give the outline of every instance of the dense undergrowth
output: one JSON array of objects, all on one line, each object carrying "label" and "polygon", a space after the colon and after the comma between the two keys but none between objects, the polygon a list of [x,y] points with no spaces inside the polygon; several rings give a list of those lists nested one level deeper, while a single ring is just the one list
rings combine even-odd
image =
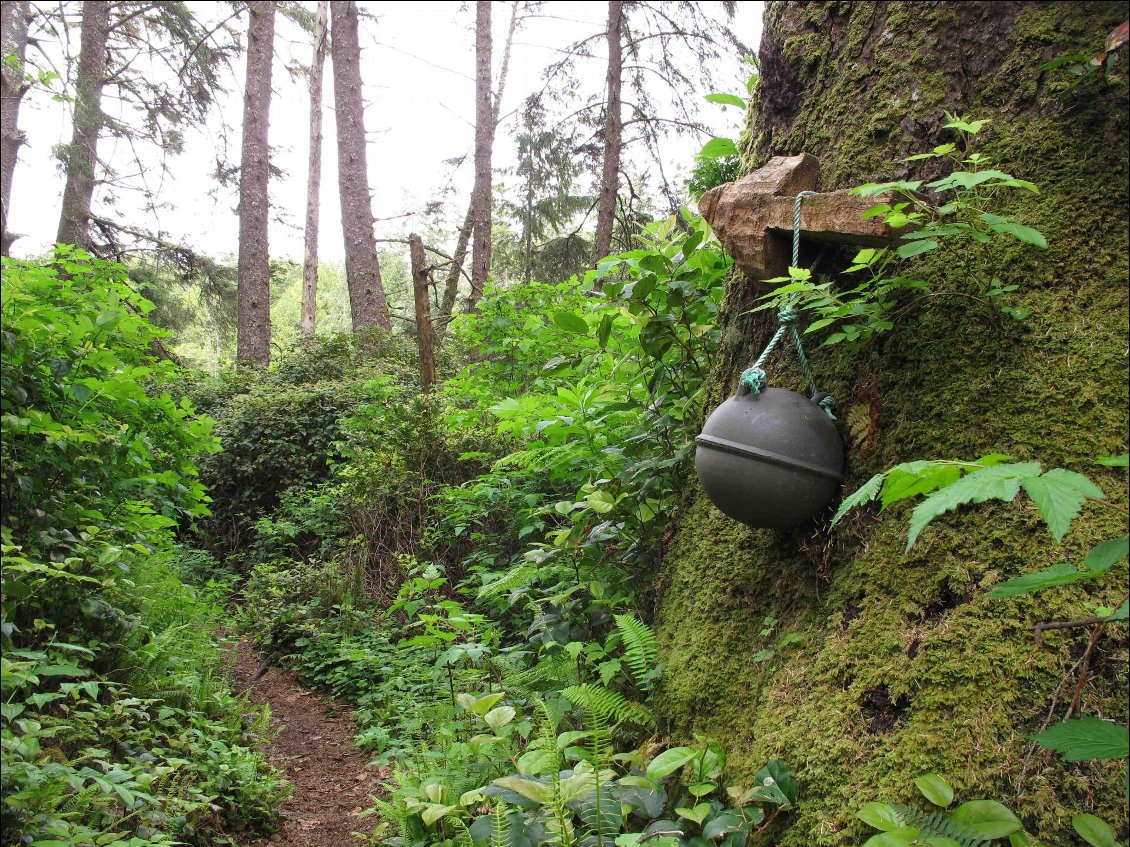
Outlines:
[{"label": "dense undergrowth", "polygon": [[[191,381],[185,391],[215,418],[224,450],[205,459],[201,473],[215,500],[197,538],[215,561],[202,560],[201,577],[227,572],[239,580],[244,626],[266,656],[292,664],[304,678],[355,704],[362,728],[357,743],[395,766],[391,797],[379,802],[380,838],[394,844],[498,841],[502,829],[512,844],[581,843],[596,834],[667,832],[691,826],[719,838],[760,828],[795,800],[795,786],[785,792],[743,787],[727,800],[719,780],[726,753],[706,739],[650,764],[639,746],[656,730],[649,698],[661,670],[652,633],[640,618],[700,422],[701,388],[720,339],[715,319],[729,263],[698,218],[652,226],[646,247],[605,260],[584,279],[496,290],[456,326],[448,346],[469,352],[471,364],[457,371],[441,362],[442,391],[421,395],[403,341],[384,338],[362,360],[344,339],[310,342],[269,373]],[[776,761],[761,779],[791,785],[786,765]],[[700,777],[686,786],[675,775],[693,761]]]},{"label": "dense undergrowth", "polygon": [[[355,707],[359,746],[393,767],[387,795],[374,800],[375,842],[393,845],[728,845],[771,842],[787,825],[805,790],[785,761],[771,758],[735,778],[722,745],[704,736],[669,745],[656,704],[664,660],[649,625],[657,568],[682,505],[710,369],[723,344],[718,315],[730,262],[698,218],[653,224],[640,248],[602,261],[582,279],[494,290],[450,332],[439,365],[441,389],[420,393],[412,338],[335,336],[304,341],[265,371],[247,368],[212,376],[174,366],[156,355],[162,334],[144,318],[149,305],[129,289],[123,269],[65,250],[50,263],[4,264],[3,844],[225,844],[270,828],[286,787],[257,750],[266,720],[227,690],[216,631],[235,622],[265,656]],[[874,844],[910,844],[925,832],[939,845],[984,843],[1013,834],[1013,844],[1031,844],[1013,812],[990,800],[971,800],[947,812],[954,791],[933,773],[917,781],[934,810],[859,800],[861,820],[883,831]],[[765,616],[754,664],[779,664],[804,638]],[[961,475],[949,473],[910,494],[942,492]]]},{"label": "dense undergrowth", "polygon": [[226,844],[239,833],[269,829],[285,786],[255,746],[265,720],[232,695],[222,678],[220,646],[211,634],[220,610],[206,595],[184,585],[174,532],[205,514],[207,498],[194,470],[198,455],[216,448],[209,421],[167,393],[176,369],[152,354],[163,333],[144,319],[149,305],[127,286],[123,269],[66,248],[51,263],[3,262],[3,454],[2,711],[4,844],[87,845]]}]

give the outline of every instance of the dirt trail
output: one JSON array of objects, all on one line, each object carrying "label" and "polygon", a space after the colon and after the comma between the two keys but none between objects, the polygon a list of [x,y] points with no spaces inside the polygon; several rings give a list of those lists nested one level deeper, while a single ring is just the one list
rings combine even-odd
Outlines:
[{"label": "dirt trail", "polygon": [[344,707],[303,687],[291,673],[274,667],[253,681],[260,664],[259,655],[246,641],[233,648],[233,688],[238,692],[250,689],[251,702],[270,706],[272,727],[282,730],[271,746],[270,757],[295,788],[281,809],[284,819],[279,831],[267,841],[257,843],[263,847],[349,847],[365,843],[351,833],[370,834],[378,819],[374,817],[358,818],[357,813],[371,805],[370,796],[378,791],[388,771],[368,765],[368,757],[352,748],[355,727],[351,714]]}]

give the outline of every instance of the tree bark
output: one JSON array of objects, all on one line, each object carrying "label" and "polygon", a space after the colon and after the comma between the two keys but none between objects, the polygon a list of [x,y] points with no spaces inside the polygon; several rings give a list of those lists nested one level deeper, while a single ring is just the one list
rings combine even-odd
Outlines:
[{"label": "tree bark", "polygon": [[13,176],[20,146],[24,143],[24,136],[17,126],[21,101],[28,87],[24,80],[24,65],[30,16],[30,3],[25,0],[16,0],[0,6],[0,60],[4,61],[0,73],[0,255],[8,255],[11,241],[8,229],[8,222]]},{"label": "tree bark", "polygon": [[412,233],[409,237],[411,268],[413,285],[417,340],[419,359],[420,391],[429,392],[436,379],[434,351],[434,335],[431,320],[425,250],[421,237]]},{"label": "tree bark", "polygon": [[[740,149],[747,174],[775,155],[814,154],[821,162],[818,190],[832,191],[874,181],[933,179],[949,171],[932,160],[907,163],[906,157],[954,140],[945,112],[992,120],[975,140],[988,165],[1038,184],[1040,192],[997,195],[1023,223],[1043,231],[1050,245],[1043,251],[1001,239],[955,263],[917,257],[906,273],[939,286],[986,274],[1020,286],[1012,303],[1030,311],[1022,322],[966,308],[970,300],[928,297],[906,311],[891,332],[858,352],[809,344],[811,363],[821,386],[835,397],[847,454],[846,496],[876,473],[913,459],[971,458],[997,452],[1086,473],[1107,492],[1110,506],[1086,505],[1062,547],[1022,502],[974,505],[936,520],[906,554],[908,506],[858,512],[829,534],[818,522],[784,533],[750,530],[722,516],[689,476],[686,497],[658,576],[657,630],[666,665],[657,716],[675,737],[714,736],[727,748],[730,778],[742,783],[773,757],[791,763],[805,797],[772,838],[780,847],[824,847],[861,843],[872,833],[853,816],[865,800],[910,798],[914,776],[931,771],[959,780],[963,796],[1004,800],[1042,844],[1075,844],[1070,818],[1085,807],[1124,833],[1127,825],[1121,763],[1074,765],[1042,751],[1033,758],[1030,738],[1047,718],[1062,719],[1069,700],[1055,695],[1084,648],[1086,633],[1062,632],[1040,644],[1029,633],[1034,622],[1088,617],[1088,603],[1115,606],[1126,595],[1126,567],[1099,582],[1057,587],[1006,601],[987,597],[991,585],[1059,560],[1077,561],[1093,544],[1126,534],[1126,472],[1097,468],[1092,457],[1125,453],[1127,429],[1128,124],[1126,78],[1069,91],[1074,77],[1064,71],[1039,73],[1040,64],[1069,53],[1096,54],[1106,34],[1125,19],[1125,3],[770,2],[759,57],[761,76]],[[750,314],[763,290],[734,273],[720,314],[724,340],[707,399],[707,411],[727,396],[776,327],[772,316]],[[1126,721],[1127,695],[1123,671],[1110,664],[1088,680],[1086,712]],[[757,623],[775,617],[779,633],[799,633],[802,640],[783,657],[752,664],[749,657],[772,644]],[[783,388],[801,388],[799,371],[783,362],[772,378]],[[850,263],[851,250],[821,265],[836,284],[856,284],[834,272]]]},{"label": "tree bark", "polygon": [[273,2],[250,2],[243,121],[243,136],[240,174],[239,235],[237,299],[237,360],[266,366],[270,359],[270,275],[268,235],[269,205],[269,152],[268,137],[273,55],[274,21],[277,3]]},{"label": "tree bark", "polygon": [[608,57],[606,80],[607,92],[605,107],[604,150],[600,192],[597,210],[597,221],[593,249],[593,263],[607,256],[611,247],[617,200],[622,141],[621,91],[623,66],[622,45],[621,41],[623,4],[622,0],[611,0],[608,4],[608,20],[607,33]]},{"label": "tree bark", "polygon": [[65,185],[57,237],[59,243],[70,244],[91,251],[90,216],[97,162],[97,143],[103,120],[101,97],[106,75],[107,45],[111,4],[102,0],[91,0],[82,6],[81,43],[76,79],[74,116],[72,138],[64,154]]},{"label": "tree bark", "polygon": [[385,292],[382,283],[375,240],[375,225],[369,190],[367,163],[367,141],[365,129],[360,60],[358,9],[354,0],[331,3],[332,56],[338,149],[339,191],[345,253],[345,263],[353,328],[355,333],[374,326],[389,331],[391,327]]},{"label": "tree bark", "polygon": [[310,336],[315,333],[318,275],[318,244],[320,213],[320,195],[322,140],[322,93],[328,22],[328,0],[319,0],[314,27],[314,53],[311,65],[309,81],[310,101],[310,119],[306,219],[304,239],[304,263],[300,329],[303,335]]},{"label": "tree bark", "polygon": [[492,83],[492,65],[491,0],[477,0],[476,55],[476,96],[475,175],[472,204],[473,208],[473,237],[471,287],[467,310],[470,314],[477,311],[477,305],[482,296],[490,268],[491,250],[492,149],[495,125],[491,99]]},{"label": "tree bark", "polygon": [[[473,192],[464,220],[457,235],[456,246],[453,256],[453,260],[447,276],[437,322],[437,339],[442,343],[453,312],[465,260],[473,229],[474,197]],[[495,131],[500,121],[502,96],[506,85],[513,38],[518,20],[519,0],[513,2],[507,38],[503,51],[499,78],[493,101],[493,116]]]}]

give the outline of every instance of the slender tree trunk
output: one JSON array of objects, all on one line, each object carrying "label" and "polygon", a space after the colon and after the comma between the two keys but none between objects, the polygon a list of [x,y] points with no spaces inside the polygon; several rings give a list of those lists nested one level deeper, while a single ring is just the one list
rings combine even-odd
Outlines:
[{"label": "slender tree trunk", "polygon": [[491,161],[495,126],[491,94],[491,60],[492,44],[491,21],[491,0],[477,0],[476,57],[477,66],[476,81],[475,177],[472,203],[473,211],[473,238],[471,288],[467,311],[476,313],[478,302],[482,295],[490,267],[491,251]]},{"label": "slender tree trunk", "polygon": [[533,234],[533,185],[532,175],[527,178],[525,205],[525,217],[523,229],[523,277],[525,284],[529,284],[532,280]]},{"label": "slender tree trunk", "polygon": [[372,325],[391,331],[386,298],[379,269],[374,230],[375,224],[369,192],[359,41],[357,4],[351,0],[342,0],[331,4],[333,52],[332,56],[338,145],[339,190],[344,238],[346,274],[354,333]]},{"label": "slender tree trunk", "polygon": [[425,251],[421,236],[412,233],[409,237],[411,266],[413,285],[419,364],[420,386],[423,392],[429,392],[436,379],[434,352],[434,335],[431,321]]},{"label": "slender tree trunk", "polygon": [[66,177],[57,241],[89,250],[92,246],[90,235],[90,213],[95,181],[98,137],[102,126],[101,94],[106,75],[106,48],[109,29],[110,3],[103,0],[90,0],[82,6],[81,43],[76,81],[74,117],[72,139],[64,155],[64,166]]},{"label": "slender tree trunk", "polygon": [[8,220],[13,176],[20,146],[24,143],[24,137],[18,127],[18,117],[22,99],[27,89],[24,79],[24,64],[30,15],[30,4],[25,0],[17,0],[0,5],[0,59],[3,63],[0,73],[0,255],[8,255],[11,239],[8,229]]},{"label": "slender tree trunk", "polygon": [[276,2],[250,2],[243,123],[243,137],[240,176],[240,206],[237,305],[237,357],[239,361],[267,365],[270,359],[270,278],[268,236],[269,198],[268,194],[269,160],[268,135]]},{"label": "slender tree trunk", "polygon": [[606,111],[604,134],[604,153],[600,193],[597,212],[597,224],[594,238],[593,257],[594,263],[607,255],[610,251],[615,217],[622,142],[621,92],[623,60],[621,38],[623,5],[622,0],[611,0],[608,4],[608,19],[607,36],[608,50]]},{"label": "slender tree trunk", "polygon": [[[458,234],[452,264],[445,282],[445,288],[438,318],[437,333],[441,343],[452,314],[473,228],[474,197],[473,193],[464,220]],[[501,103],[507,80],[511,49],[518,18],[519,2],[514,0],[507,37],[503,52],[498,83],[494,96],[493,111],[494,126],[496,130],[500,120]]]},{"label": "slender tree trunk", "polygon": [[318,274],[318,248],[322,143],[322,95],[323,73],[326,51],[328,19],[328,0],[322,0],[318,3],[314,33],[314,54],[311,65],[309,81],[310,99],[310,119],[307,198],[304,253],[304,268],[300,328],[303,335],[309,336],[315,333]]}]

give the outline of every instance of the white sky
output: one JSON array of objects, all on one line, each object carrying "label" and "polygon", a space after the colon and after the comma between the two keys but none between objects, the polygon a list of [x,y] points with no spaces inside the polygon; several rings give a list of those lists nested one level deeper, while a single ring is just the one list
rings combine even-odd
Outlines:
[{"label": "white sky", "polygon": [[[362,60],[367,108],[369,172],[376,218],[389,218],[421,208],[454,184],[451,218],[463,216],[472,178],[470,157],[455,174],[443,161],[470,153],[473,141],[474,103],[474,5],[467,2],[362,2],[374,19],[361,21]],[[157,187],[159,198],[170,206],[159,212],[156,224],[124,191],[113,214],[136,226],[161,232],[214,258],[236,254],[238,226],[235,191],[217,188],[212,178],[219,134],[198,130],[188,135],[185,152],[169,162],[172,175]],[[275,150],[273,161],[286,175],[271,182],[272,212],[285,222],[271,221],[270,250],[274,258],[302,261],[309,100],[304,77],[292,80],[283,63],[293,57],[307,65],[311,51],[305,33],[278,17],[269,141]],[[34,90],[24,101],[19,123],[28,138],[15,173],[9,227],[26,235],[12,246],[15,256],[39,254],[54,242],[63,182],[51,149],[70,137],[69,110]],[[542,71],[571,43],[604,28],[607,3],[593,2],[549,2],[516,33],[502,111],[504,116],[543,85]],[[326,63],[320,252],[324,260],[339,262],[342,254],[338,201],[331,62]],[[239,58],[218,109],[232,129],[227,160],[238,165],[239,123],[242,112],[243,60]],[[704,139],[671,136],[661,147],[669,179],[686,170]],[[751,48],[760,42],[762,2],[740,2],[731,28]],[[740,116],[737,109],[704,103],[700,117],[719,134],[736,137]],[[593,59],[581,60],[577,72],[583,90],[603,88],[604,64],[603,44],[597,44]],[[510,12],[510,3],[496,2],[492,10],[496,77]],[[743,81],[749,70],[734,54],[732,66],[720,70],[717,89],[744,94]],[[496,168],[513,164],[512,121],[501,126],[493,154]],[[378,237],[395,237],[425,224],[409,218],[377,222]],[[99,155],[129,172],[129,151],[104,138]],[[209,16],[219,4],[196,2],[202,15]],[[703,3],[709,15],[720,14],[718,3]],[[161,180],[156,167],[146,177]]]}]

